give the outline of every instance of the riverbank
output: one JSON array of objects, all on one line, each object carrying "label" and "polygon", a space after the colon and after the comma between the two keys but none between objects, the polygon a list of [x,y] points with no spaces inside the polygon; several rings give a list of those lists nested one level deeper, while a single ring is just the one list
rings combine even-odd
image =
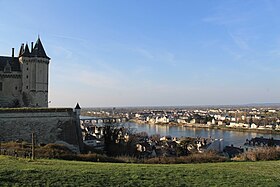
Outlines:
[{"label": "riverbank", "polygon": [[212,125],[203,124],[193,123],[195,124],[187,123],[177,123],[173,122],[167,123],[159,123],[153,124],[141,121],[142,120],[130,120],[130,121],[140,125],[147,124],[151,125],[168,126],[173,126],[195,128],[210,129],[214,129],[228,131],[248,132],[256,133],[269,134],[275,134],[280,135],[280,131],[279,130],[261,129],[242,128],[235,127],[231,127]]},{"label": "riverbank", "polygon": [[[275,130],[263,129],[257,129],[243,128],[231,127],[221,126],[217,126],[202,124],[184,124],[183,126],[185,127],[198,128],[215,129],[229,131],[248,132],[256,133],[269,134],[280,134],[280,131]],[[181,126],[181,125],[182,124],[178,124],[178,126]]]}]

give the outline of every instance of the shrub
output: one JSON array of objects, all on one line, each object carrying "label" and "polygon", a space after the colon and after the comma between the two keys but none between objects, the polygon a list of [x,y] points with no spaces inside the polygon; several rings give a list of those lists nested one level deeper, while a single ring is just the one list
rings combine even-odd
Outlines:
[{"label": "shrub", "polygon": [[267,147],[263,148],[256,148],[256,149],[245,152],[238,156],[233,159],[233,160],[244,161],[260,161],[275,160],[279,160],[280,158],[280,148],[278,147]]},{"label": "shrub", "polygon": [[149,159],[144,161],[144,163],[151,164],[178,164],[193,163],[197,163],[216,162],[223,162],[227,161],[227,158],[220,156],[217,154],[213,152],[207,152],[203,153],[199,153],[191,154],[189,156],[173,157],[158,157]]},{"label": "shrub", "polygon": [[48,144],[42,147],[36,147],[36,157],[45,158],[62,158],[67,157],[65,158],[71,157],[75,155],[75,153],[73,152],[68,148],[64,145],[58,144]]},{"label": "shrub", "polygon": [[136,157],[131,156],[127,156],[123,155],[124,156],[119,156],[115,158],[118,159],[120,161],[127,163],[139,163],[143,162],[143,161]]},{"label": "shrub", "polygon": [[104,156],[106,155],[102,155],[93,153],[94,154],[81,154],[77,155],[75,160],[82,161],[100,162],[108,162],[120,163],[124,162],[120,160],[115,158]]}]

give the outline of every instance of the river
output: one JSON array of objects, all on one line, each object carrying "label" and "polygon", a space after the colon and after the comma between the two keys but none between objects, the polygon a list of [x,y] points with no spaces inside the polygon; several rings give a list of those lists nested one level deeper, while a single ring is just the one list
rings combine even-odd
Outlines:
[{"label": "river", "polygon": [[149,134],[147,135],[159,134],[162,136],[169,135],[173,137],[198,137],[223,139],[224,140],[223,145],[224,143],[224,146],[233,144],[235,146],[241,146],[245,143],[246,139],[251,139],[251,138],[263,136],[265,138],[269,138],[273,137],[275,139],[280,139],[280,134],[265,134],[252,132],[248,132],[230,131],[217,129],[199,128],[186,127],[178,126],[158,125],[144,124],[138,124],[130,122],[128,122],[123,125],[131,127],[130,128],[134,129],[137,132],[146,132]]}]

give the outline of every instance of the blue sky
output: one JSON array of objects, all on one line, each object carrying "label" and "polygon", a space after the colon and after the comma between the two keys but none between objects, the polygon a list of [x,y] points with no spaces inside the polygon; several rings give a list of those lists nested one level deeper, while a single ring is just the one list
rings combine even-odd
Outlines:
[{"label": "blue sky", "polygon": [[51,57],[49,98],[51,102],[50,106],[74,106],[77,101],[84,107],[88,106],[93,107],[183,105],[205,105],[236,104],[271,102],[280,102],[280,1],[260,0],[232,1],[215,0],[211,1],[205,0],[178,0],[174,1],[168,0],[124,0],[116,1],[86,0],[82,1],[52,0],[39,1],[35,0],[0,0],[0,55],[10,55],[12,46],[18,51],[21,43],[35,41],[39,33],[47,54]]}]

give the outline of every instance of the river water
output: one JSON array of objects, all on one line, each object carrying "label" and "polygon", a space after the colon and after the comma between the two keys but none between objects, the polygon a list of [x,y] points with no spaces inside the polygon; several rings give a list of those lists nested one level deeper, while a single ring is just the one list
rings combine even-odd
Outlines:
[{"label": "river water", "polygon": [[246,139],[249,139],[262,136],[265,138],[269,138],[273,137],[275,139],[280,139],[280,134],[266,134],[251,132],[247,132],[229,131],[216,129],[200,128],[185,127],[179,126],[158,125],[144,124],[138,124],[130,122],[128,122],[123,125],[131,127],[130,128],[134,129],[137,132],[146,132],[149,134],[147,135],[159,134],[162,136],[169,135],[173,137],[198,137],[223,139],[223,144],[224,146],[233,144],[235,146],[241,146],[245,143]]}]

